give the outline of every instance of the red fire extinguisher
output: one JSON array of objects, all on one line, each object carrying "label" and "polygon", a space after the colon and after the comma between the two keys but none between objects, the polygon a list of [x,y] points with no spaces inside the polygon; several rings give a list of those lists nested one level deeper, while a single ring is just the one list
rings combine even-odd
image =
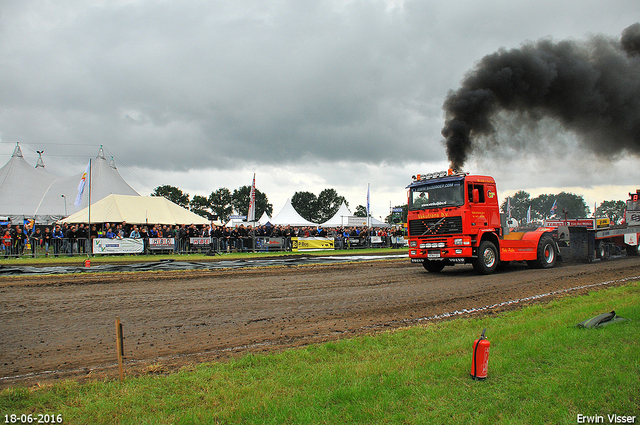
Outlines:
[{"label": "red fire extinguisher", "polygon": [[488,363],[490,342],[485,338],[486,327],[482,332],[480,338],[476,340],[473,345],[473,353],[471,369],[471,377],[475,380],[482,380],[486,379],[488,371]]}]

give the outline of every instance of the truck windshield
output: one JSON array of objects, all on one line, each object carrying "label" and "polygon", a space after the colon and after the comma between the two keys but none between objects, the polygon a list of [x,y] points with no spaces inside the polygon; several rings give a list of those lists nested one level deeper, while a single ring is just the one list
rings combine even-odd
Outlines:
[{"label": "truck windshield", "polygon": [[419,209],[442,208],[447,207],[460,206],[464,204],[464,187],[463,180],[429,184],[410,188],[409,209]]}]

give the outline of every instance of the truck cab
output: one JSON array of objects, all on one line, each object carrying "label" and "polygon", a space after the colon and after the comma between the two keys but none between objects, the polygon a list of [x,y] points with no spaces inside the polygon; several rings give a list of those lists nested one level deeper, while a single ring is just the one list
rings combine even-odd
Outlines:
[{"label": "truck cab", "polygon": [[[441,172],[415,175],[412,182],[408,187],[408,219],[409,253],[412,262],[422,263],[425,269],[431,272],[439,272],[446,266],[470,262],[479,273],[488,274],[493,272],[501,261],[528,261],[544,267],[551,266],[555,263],[557,248],[549,234],[553,229],[538,229],[533,232],[509,233],[506,223],[501,217],[495,180],[491,176],[475,175],[449,170]],[[547,235],[545,239],[546,248],[540,251],[539,245],[543,235]],[[547,259],[540,263],[541,256]]]}]

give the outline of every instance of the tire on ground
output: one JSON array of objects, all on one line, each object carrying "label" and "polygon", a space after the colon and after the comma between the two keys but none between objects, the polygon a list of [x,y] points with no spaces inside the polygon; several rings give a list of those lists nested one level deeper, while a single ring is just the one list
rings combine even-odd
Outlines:
[{"label": "tire on ground", "polygon": [[492,242],[486,240],[481,242],[478,249],[478,253],[477,258],[474,259],[472,264],[475,271],[481,274],[489,274],[493,273],[496,269],[499,263],[498,254],[496,247]]},{"label": "tire on ground", "polygon": [[444,261],[432,261],[426,260],[422,263],[424,268],[424,269],[430,272],[440,272],[445,266],[445,265]]},{"label": "tire on ground", "polygon": [[555,266],[557,259],[557,254],[556,246],[555,242],[551,236],[546,235],[541,237],[538,244],[537,251],[537,259],[532,261],[528,261],[528,265],[533,268],[551,268]]}]

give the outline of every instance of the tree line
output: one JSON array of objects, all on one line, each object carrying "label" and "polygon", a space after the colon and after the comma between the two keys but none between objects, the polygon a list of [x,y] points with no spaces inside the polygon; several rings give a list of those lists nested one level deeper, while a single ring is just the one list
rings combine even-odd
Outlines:
[{"label": "tree line", "polygon": [[[247,216],[249,207],[251,187],[247,185],[236,189],[232,192],[227,188],[220,188],[213,192],[207,197],[195,194],[191,200],[189,195],[178,188],[170,185],[163,185],[155,188],[151,196],[161,196],[182,207],[210,220],[218,219],[224,222],[228,221],[230,216],[235,214]],[[291,199],[292,206],[306,220],[317,223],[322,223],[333,217],[343,202],[348,206],[346,199],[338,194],[336,190],[328,188],[321,191],[319,195],[306,191],[296,192]],[[255,219],[259,219],[264,212],[273,217],[273,205],[268,201],[268,197],[256,188],[255,193],[255,202],[256,206]],[[366,217],[366,207],[358,205],[353,215]]]},{"label": "tree line", "polygon": [[[501,209],[504,213],[508,213],[508,205],[511,210],[511,217],[522,223],[526,223],[528,212],[530,207],[530,221],[540,221],[554,216],[564,219],[566,215],[567,219],[586,218],[591,214],[591,210],[587,205],[582,195],[577,195],[572,193],[562,192],[555,194],[543,194],[533,198],[526,191],[520,190],[510,197],[504,199],[501,205]],[[622,200],[603,201],[596,209],[596,217],[608,217],[612,224],[618,224],[624,217],[624,212],[627,204]]]}]

